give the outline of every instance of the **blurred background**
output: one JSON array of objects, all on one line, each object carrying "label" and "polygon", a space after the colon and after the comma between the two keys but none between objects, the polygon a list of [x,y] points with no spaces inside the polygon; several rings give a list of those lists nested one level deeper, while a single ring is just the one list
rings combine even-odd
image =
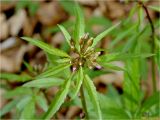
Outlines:
[{"label": "blurred background", "polygon": [[[25,66],[23,61],[25,61],[32,66],[36,66],[43,67],[46,62],[46,57],[43,51],[36,47],[20,39],[20,37],[25,36],[41,39],[55,47],[62,49],[68,52],[69,50],[68,46],[67,46],[63,35],[58,28],[56,24],[61,24],[65,26],[69,31],[72,31],[74,24],[75,16],[74,18],[73,3],[74,2],[67,0],[7,0],[0,0],[0,64],[0,71],[2,72],[20,74],[27,72],[27,68]],[[86,30],[94,37],[99,33],[106,29],[114,23],[127,19],[131,10],[136,3],[136,2],[128,0],[76,0],[82,7],[85,15],[86,25]],[[104,93],[107,91],[107,85],[110,84],[114,85],[114,86],[121,95],[122,91],[123,73],[118,71],[108,74],[93,76],[95,84],[99,92]],[[105,37],[98,47],[104,48],[108,48],[114,49],[111,51],[117,51],[123,47],[123,43],[125,42],[115,43],[112,41],[116,39],[117,34],[121,33],[126,30],[122,28],[118,30],[120,31],[114,33],[110,36]],[[148,82],[142,82],[142,88],[150,94],[151,94],[152,90],[151,84],[151,75],[150,62],[144,64],[143,68],[144,74],[143,79]],[[62,110],[59,114],[59,118],[72,118],[76,115],[80,113],[80,109],[76,107],[70,107]],[[158,12],[149,9],[149,13],[153,21],[158,21],[160,16]],[[154,6],[160,5],[160,0],[146,0],[145,4]],[[5,89],[0,89],[1,98],[0,99],[0,109],[8,102],[1,97]],[[13,89],[21,85],[21,83],[7,81],[9,87]],[[52,96],[57,89],[51,87],[48,91],[48,95]],[[132,18],[133,22],[137,20],[137,15],[135,14]],[[122,62],[115,63],[119,66],[123,66]],[[148,44],[143,44],[147,46],[145,50],[149,49]],[[144,20],[144,24],[148,22],[147,20]],[[122,37],[122,41],[127,39]],[[10,114],[6,115],[10,117]],[[2,83],[5,81],[1,81]],[[148,67],[147,69],[146,64]]]}]

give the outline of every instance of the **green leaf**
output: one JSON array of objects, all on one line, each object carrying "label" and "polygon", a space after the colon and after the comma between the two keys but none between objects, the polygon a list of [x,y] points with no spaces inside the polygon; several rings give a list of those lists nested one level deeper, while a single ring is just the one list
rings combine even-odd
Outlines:
[{"label": "green leaf", "polygon": [[124,109],[122,108],[105,108],[107,109],[102,109],[103,111],[103,118],[106,119],[124,119],[129,120],[130,119],[128,115]]},{"label": "green leaf", "polygon": [[110,32],[117,27],[120,23],[118,23],[114,25],[109,28],[103,32],[99,34],[96,38],[94,38],[93,42],[92,47],[95,47],[97,43],[101,40],[103,39],[101,38],[103,38]]},{"label": "green leaf", "polygon": [[58,92],[52,102],[47,112],[44,114],[43,119],[49,119],[58,111],[60,107],[63,103],[68,93],[71,82],[72,76],[72,74],[69,79],[66,80],[64,84]]},{"label": "green leaf", "polygon": [[16,99],[10,102],[1,109],[0,110],[0,117],[4,115],[13,109],[19,101],[19,99]]},{"label": "green leaf", "polygon": [[28,74],[18,75],[10,73],[1,73],[0,78],[1,79],[7,80],[11,81],[22,82],[28,81],[32,79],[31,76],[27,75]]},{"label": "green leaf", "polygon": [[39,40],[34,39],[27,37],[20,37],[23,39],[38,47],[44,50],[44,51],[56,56],[65,57],[70,57],[68,54],[63,51],[60,50],[51,46],[50,45],[43,42]]},{"label": "green leaf", "polygon": [[28,82],[23,85],[25,87],[31,87],[40,88],[44,88],[53,86],[57,86],[61,85],[64,81],[62,79],[54,77],[49,77],[51,78],[44,78],[38,79]]},{"label": "green leaf", "polygon": [[138,24],[137,29],[139,32],[142,28],[142,24],[144,19],[144,15],[143,8],[141,6],[138,11]]},{"label": "green leaf", "polygon": [[64,59],[59,59],[54,62],[62,64],[63,62],[63,64],[66,63],[66,64],[70,62],[72,60],[68,58],[62,58]]},{"label": "green leaf", "polygon": [[[47,28],[45,31],[45,33],[55,33],[59,31],[60,29],[59,30],[58,26],[54,26]],[[66,21],[60,24],[62,25],[66,28],[68,28],[68,29],[74,26],[74,22],[69,20]]]},{"label": "green leaf", "polygon": [[[28,5],[29,14],[32,16],[34,16],[40,6],[39,4],[41,4],[37,1],[30,1]],[[23,0],[23,2],[24,2],[24,1]]]},{"label": "green leaf", "polygon": [[81,66],[78,72],[77,79],[76,83],[77,82],[75,87],[76,89],[74,91],[73,95],[71,99],[74,99],[78,93],[82,84],[82,82],[84,78],[83,74],[83,70]]},{"label": "green leaf", "polygon": [[75,5],[74,1],[70,0],[62,0],[58,1],[62,7],[63,7],[65,11],[69,13],[70,15],[74,15],[74,5]]},{"label": "green leaf", "polygon": [[120,52],[122,53],[110,53],[99,57],[101,58],[97,60],[100,62],[101,62],[105,63],[108,62],[117,61],[130,60],[134,58],[145,58],[150,57],[155,55],[151,53],[136,53],[138,54],[132,53],[126,53]]},{"label": "green leaf", "polygon": [[133,32],[137,26],[137,24],[133,25],[119,33],[120,34],[116,35],[116,38],[112,40],[109,47],[111,48],[121,41],[125,39],[124,38],[128,36],[132,33],[133,33]]},{"label": "green leaf", "polygon": [[36,100],[39,106],[46,112],[48,110],[48,106],[47,101],[44,94],[42,92],[40,95],[36,96]]},{"label": "green leaf", "polygon": [[139,63],[140,63],[139,59],[132,59],[125,62],[126,65],[125,66],[126,73],[125,71],[124,78],[123,88],[124,94],[124,101],[125,107],[129,110],[134,114],[136,114],[132,112],[135,111],[138,109],[140,100],[141,100],[142,92],[140,89],[140,70],[139,66],[140,67]]},{"label": "green leaf", "polygon": [[27,96],[29,95],[22,97],[18,103],[17,102],[16,108],[20,111],[25,108],[25,107],[27,104],[27,102],[28,104],[31,99],[32,99],[31,96]]},{"label": "green leaf", "polygon": [[62,64],[55,67],[52,67],[47,70],[41,74],[37,76],[36,75],[36,79],[44,78],[52,76],[58,73],[71,66],[71,64],[69,64],[65,65],[67,64]]},{"label": "green leaf", "polygon": [[151,108],[152,106],[157,105],[159,104],[160,98],[160,92],[155,92],[153,95],[146,99],[144,103],[143,102],[141,111],[144,112]]},{"label": "green leaf", "polygon": [[103,66],[109,69],[111,69],[121,71],[125,71],[125,69],[118,66],[114,65],[110,63],[104,63]]},{"label": "green leaf", "polygon": [[160,6],[149,6],[147,7],[158,12],[160,12]]},{"label": "green leaf", "polygon": [[63,33],[65,37],[68,44],[70,45],[71,36],[70,35],[66,29],[61,25],[58,25],[58,26]]},{"label": "green leaf", "polygon": [[4,97],[8,99],[14,97],[18,97],[16,96],[23,95],[32,94],[32,92],[30,88],[19,87],[15,89],[9,91],[4,94]]},{"label": "green leaf", "polygon": [[79,46],[79,42],[80,38],[84,35],[85,29],[84,17],[83,12],[79,5],[77,3],[75,6],[76,20],[74,31],[74,34],[73,34],[76,45],[77,48]]},{"label": "green leaf", "polygon": [[99,101],[97,96],[97,92],[95,87],[92,81],[89,77],[90,76],[86,75],[85,76],[84,84],[87,91],[90,97],[90,99],[93,105],[96,112],[97,118],[100,120],[102,119],[101,109],[100,108]]},{"label": "green leaf", "polygon": [[35,114],[35,100],[33,99],[31,99],[28,103],[23,110],[21,114],[20,119],[33,119],[33,118]]}]

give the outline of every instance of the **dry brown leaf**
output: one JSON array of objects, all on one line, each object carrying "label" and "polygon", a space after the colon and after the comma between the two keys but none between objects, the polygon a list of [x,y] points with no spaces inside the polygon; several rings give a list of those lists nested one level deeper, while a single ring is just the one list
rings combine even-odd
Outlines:
[{"label": "dry brown leaf", "polygon": [[81,4],[84,5],[92,6],[96,6],[97,4],[97,0],[74,0],[77,1]]},{"label": "dry brown leaf", "polygon": [[9,31],[8,26],[9,26],[6,20],[6,18],[5,14],[1,13],[0,14],[0,41],[7,38],[9,34]]},{"label": "dry brown leaf", "polygon": [[23,58],[24,55],[27,49],[28,48],[24,45],[20,46],[17,50],[12,51],[15,52],[9,56],[8,56],[4,54],[0,54],[0,59],[1,57],[0,62],[0,71],[9,72],[18,72],[20,70]]},{"label": "dry brown leaf", "polygon": [[41,7],[40,8],[37,13],[39,21],[43,24],[46,25],[54,25],[58,23],[60,21],[64,19],[66,15],[65,14],[65,13],[60,7],[56,1],[48,3],[43,3]]},{"label": "dry brown leaf", "polygon": [[22,28],[25,22],[26,16],[26,11],[22,9],[23,10],[20,10],[8,20],[10,29],[10,33],[12,36],[16,36]]}]

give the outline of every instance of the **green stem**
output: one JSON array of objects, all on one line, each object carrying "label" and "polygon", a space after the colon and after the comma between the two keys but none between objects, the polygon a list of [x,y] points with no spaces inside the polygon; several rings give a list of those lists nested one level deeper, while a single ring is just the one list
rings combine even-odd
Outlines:
[{"label": "green stem", "polygon": [[80,89],[81,98],[82,106],[84,110],[85,114],[85,118],[88,119],[89,118],[88,115],[86,103],[84,94],[83,83]]}]

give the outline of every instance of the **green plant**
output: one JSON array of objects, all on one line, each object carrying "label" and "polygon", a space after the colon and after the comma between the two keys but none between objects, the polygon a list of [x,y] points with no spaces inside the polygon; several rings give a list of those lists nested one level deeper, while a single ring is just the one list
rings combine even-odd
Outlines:
[{"label": "green plant", "polygon": [[[77,103],[84,110],[86,119],[136,119],[159,116],[159,109],[160,109],[158,105],[159,101],[159,91],[156,92],[150,97],[145,100],[144,93],[139,86],[141,77],[145,77],[140,73],[140,63],[146,60],[146,58],[151,57],[157,60],[157,64],[159,61],[159,48],[157,52],[157,49],[159,44],[156,44],[157,47],[155,51],[150,51],[145,53],[141,52],[143,48],[143,39],[148,37],[149,27],[142,28],[141,23],[143,19],[143,9],[136,4],[136,5],[130,13],[130,17],[126,20],[122,21],[121,26],[123,30],[121,32],[118,28],[119,23],[112,26],[108,29],[98,35],[94,38],[90,37],[88,33],[85,33],[85,25],[84,18],[82,10],[78,4],[75,5],[76,19],[75,25],[72,38],[68,32],[62,25],[58,25],[59,28],[63,33],[65,37],[66,41],[70,47],[70,54],[68,54],[64,51],[53,47],[39,40],[27,37],[23,37],[21,38],[40,48],[46,53],[48,60],[49,64],[45,70],[40,72],[36,72],[32,67],[25,63],[27,68],[33,75],[25,75],[19,76],[12,74],[2,74],[1,78],[10,80],[13,76],[16,81],[26,82],[23,86],[10,91],[5,94],[7,99],[17,96],[26,95],[22,97],[17,98],[12,101],[2,109],[0,117],[6,113],[16,106],[21,113],[20,118],[29,119],[37,118],[38,119],[49,119],[53,117],[60,108],[64,102],[68,95],[71,101],[78,101],[78,92],[80,92],[81,104]],[[104,95],[97,92],[92,80],[91,79],[96,71],[92,70],[95,68],[100,69],[101,73],[96,74],[103,74],[104,69],[124,71],[124,75],[123,94],[119,95],[112,85],[108,85],[109,90],[108,94]],[[111,34],[116,37],[111,43],[110,50],[96,48],[97,43],[101,41],[107,34]],[[46,100],[44,89],[45,89],[51,86],[60,86],[60,90],[56,94],[48,107],[48,105],[50,102]],[[138,21],[135,23],[130,25],[129,21],[135,11],[138,6],[139,17]],[[45,112],[42,116],[35,116],[35,103],[38,103],[40,107],[42,107]],[[118,43],[125,37],[128,37],[126,44],[119,45],[118,47],[114,46]],[[124,68],[114,65],[114,61],[124,61]],[[155,34],[154,36],[156,38],[157,43],[159,43],[158,38]],[[106,54],[101,54],[102,50]],[[106,52],[110,51],[112,52],[106,53]]]}]

